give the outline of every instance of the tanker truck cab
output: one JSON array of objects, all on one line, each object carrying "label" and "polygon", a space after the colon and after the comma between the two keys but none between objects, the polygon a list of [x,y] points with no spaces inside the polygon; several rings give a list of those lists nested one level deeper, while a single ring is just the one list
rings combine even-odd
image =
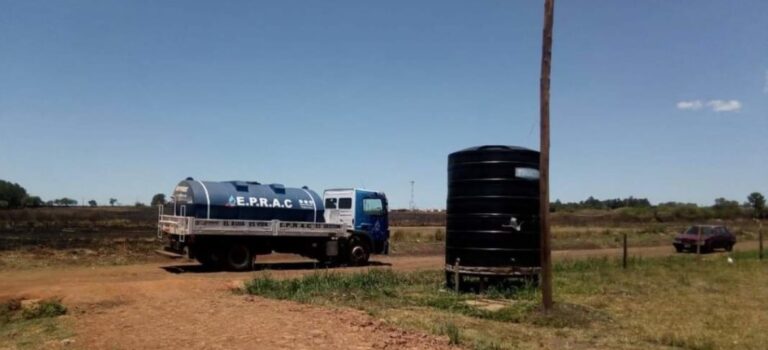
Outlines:
[{"label": "tanker truck cab", "polygon": [[324,201],[325,207],[324,218],[326,223],[339,224],[344,225],[363,236],[369,241],[371,252],[377,254],[388,253],[389,228],[388,223],[388,203],[384,193],[363,189],[343,188],[341,189],[329,189],[324,192]]}]

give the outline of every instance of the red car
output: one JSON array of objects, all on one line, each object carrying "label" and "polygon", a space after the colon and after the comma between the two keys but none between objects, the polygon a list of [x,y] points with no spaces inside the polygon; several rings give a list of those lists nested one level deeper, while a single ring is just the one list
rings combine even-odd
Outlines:
[{"label": "red car", "polygon": [[727,251],[731,251],[736,242],[736,238],[725,226],[711,225],[694,225],[676,236],[673,244],[678,253],[687,250],[696,252],[697,242],[701,247],[700,252],[710,252],[716,249],[723,249]]}]

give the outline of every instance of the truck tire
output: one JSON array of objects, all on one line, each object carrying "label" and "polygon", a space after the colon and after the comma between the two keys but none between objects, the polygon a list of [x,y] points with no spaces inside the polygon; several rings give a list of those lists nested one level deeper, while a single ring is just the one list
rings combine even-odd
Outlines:
[{"label": "truck tire", "polygon": [[227,269],[234,271],[246,271],[251,269],[253,257],[251,250],[246,244],[240,243],[233,243],[226,248],[223,257],[223,261]]},{"label": "truck tire", "polygon": [[221,264],[221,256],[216,254],[208,249],[203,249],[195,251],[195,259],[204,267],[208,269],[216,269],[220,268]]},{"label": "truck tire", "polygon": [[205,253],[207,254],[199,255],[195,256],[195,259],[202,265],[207,268],[213,268],[217,265],[215,264],[213,256],[209,253]]},{"label": "truck tire", "polygon": [[370,256],[370,245],[366,241],[362,239],[358,236],[354,236],[349,239],[348,263],[353,266],[362,266],[367,264]]}]

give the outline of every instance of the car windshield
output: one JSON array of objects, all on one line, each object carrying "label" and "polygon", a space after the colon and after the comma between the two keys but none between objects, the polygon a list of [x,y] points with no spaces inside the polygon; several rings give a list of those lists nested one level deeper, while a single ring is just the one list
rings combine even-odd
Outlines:
[{"label": "car windshield", "polygon": [[699,233],[699,229],[701,229],[702,236],[703,235],[711,235],[713,231],[713,227],[707,226],[691,226],[693,227],[689,227],[686,231],[685,234],[694,235],[698,235]]}]

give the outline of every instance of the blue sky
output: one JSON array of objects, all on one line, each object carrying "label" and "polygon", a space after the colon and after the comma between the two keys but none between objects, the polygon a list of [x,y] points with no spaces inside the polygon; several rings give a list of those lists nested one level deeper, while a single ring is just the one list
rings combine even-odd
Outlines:
[{"label": "blue sky", "polygon": [[[543,1],[101,1],[0,1],[0,178],[21,183],[32,193],[50,199],[65,196],[102,202],[114,196],[124,203],[147,202],[157,192],[169,193],[176,182],[188,176],[212,180],[244,179],[315,188],[358,186],[386,191],[394,208],[408,206],[410,180],[416,181],[415,200],[419,208],[445,207],[447,154],[479,144],[507,144],[538,148],[538,87]],[[552,199],[580,200],[592,195],[601,198],[635,195],[655,202],[675,200],[708,204],[720,196],[744,201],[750,191],[768,191],[768,1],[560,1],[556,8],[552,79]]]}]

